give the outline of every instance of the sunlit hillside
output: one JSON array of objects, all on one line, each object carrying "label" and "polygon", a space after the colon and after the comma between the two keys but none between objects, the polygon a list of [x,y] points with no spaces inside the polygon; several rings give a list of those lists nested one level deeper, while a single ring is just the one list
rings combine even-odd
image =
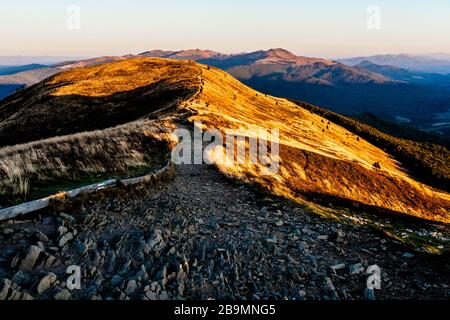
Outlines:
[{"label": "sunlit hillside", "polygon": [[201,120],[207,128],[238,128],[256,130],[260,127],[269,130],[275,128],[280,130],[280,146],[281,166],[279,174],[274,176],[263,176],[259,174],[263,169],[261,165],[236,165],[232,162],[225,163],[230,165],[219,165],[220,171],[258,183],[278,194],[294,198],[326,195],[339,198],[354,200],[361,203],[434,220],[449,221],[449,194],[434,191],[426,185],[416,182],[406,174],[401,165],[390,155],[347,130],[284,99],[277,99],[254,91],[220,70],[203,66],[202,75],[203,91],[187,106],[199,114],[190,117],[191,122]]}]

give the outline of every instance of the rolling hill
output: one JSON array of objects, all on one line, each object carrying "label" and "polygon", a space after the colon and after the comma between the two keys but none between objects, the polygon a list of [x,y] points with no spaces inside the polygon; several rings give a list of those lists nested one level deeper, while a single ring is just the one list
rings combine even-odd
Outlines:
[{"label": "rolling hill", "polygon": [[[135,58],[75,69],[57,74],[35,85],[14,94],[0,103],[0,181],[2,198],[10,196],[19,180],[25,191],[63,179],[69,179],[91,172],[113,170],[114,165],[99,168],[91,164],[97,153],[119,157],[135,166],[149,145],[157,145],[158,141],[172,149],[174,143],[169,133],[181,124],[192,126],[194,122],[201,121],[204,129],[217,129],[225,133],[227,129],[255,131],[261,129],[279,129],[280,168],[276,175],[263,175],[265,165],[246,162],[239,164],[232,161],[217,161],[224,158],[224,147],[220,145],[207,154],[221,172],[233,178],[255,184],[274,194],[303,203],[310,201],[344,202],[435,221],[449,222],[450,197],[447,193],[435,190],[413,179],[400,162],[393,156],[348,129],[288,100],[265,95],[250,88],[222,70],[193,62],[148,58]],[[108,143],[108,136],[121,136],[127,132],[127,148],[123,147],[124,142]],[[60,150],[59,155],[55,159],[55,149]],[[270,135],[267,140],[274,141]]]},{"label": "rolling hill", "polygon": [[177,60],[194,60],[196,61],[206,59],[224,59],[231,56],[213,51],[209,50],[193,49],[187,50],[173,51],[155,50],[147,51],[139,54],[138,56],[143,57],[154,57],[170,59]]}]

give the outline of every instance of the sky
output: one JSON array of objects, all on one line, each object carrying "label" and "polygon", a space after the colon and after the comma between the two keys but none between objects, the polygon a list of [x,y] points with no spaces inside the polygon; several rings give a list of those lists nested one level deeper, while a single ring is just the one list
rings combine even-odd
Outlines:
[{"label": "sky", "polygon": [[80,0],[2,0],[0,4],[0,56],[22,55],[81,56],[119,55],[155,49],[176,50],[192,48],[209,49],[226,53],[234,53],[281,47],[300,55],[333,58],[390,53],[450,53],[450,0],[317,0],[313,1],[299,0],[279,0],[275,1],[261,0],[183,0],[160,1],[146,0]]}]

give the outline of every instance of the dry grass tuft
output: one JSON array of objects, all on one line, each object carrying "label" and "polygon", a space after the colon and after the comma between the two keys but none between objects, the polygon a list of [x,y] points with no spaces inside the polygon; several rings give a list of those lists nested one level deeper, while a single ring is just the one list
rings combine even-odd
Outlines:
[{"label": "dry grass tuft", "polygon": [[149,168],[157,168],[163,165],[168,159],[170,124],[154,121],[141,121],[106,130],[82,133],[39,141],[0,149],[0,203],[4,205],[13,202],[18,199],[25,199],[33,191],[46,186],[63,181],[81,181],[98,177],[105,177],[115,175],[126,176],[130,170],[141,167]]}]

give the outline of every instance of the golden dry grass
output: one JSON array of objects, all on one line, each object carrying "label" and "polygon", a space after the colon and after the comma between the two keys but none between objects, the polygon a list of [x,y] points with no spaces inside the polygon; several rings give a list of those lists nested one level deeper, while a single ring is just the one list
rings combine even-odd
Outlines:
[{"label": "golden dry grass", "polygon": [[[306,110],[287,100],[264,95],[249,88],[219,69],[202,66],[202,90],[186,107],[196,112],[189,121],[202,121],[205,128],[239,128],[256,132],[260,128],[270,130],[275,128],[280,130],[280,152],[281,162],[279,174],[272,176],[260,176],[264,166],[251,164],[239,165],[232,161],[217,165],[219,169],[229,175],[257,183],[276,193],[293,199],[302,200],[306,194],[320,195],[349,200],[364,204],[432,220],[450,222],[450,196],[446,193],[438,192],[427,186],[412,179],[392,156],[342,127]],[[380,163],[381,169],[373,167],[376,162]],[[220,160],[224,155],[223,148],[221,154],[216,155]]]},{"label": "golden dry grass", "polygon": [[173,126],[170,122],[148,121],[139,121],[110,129],[75,134],[67,136],[53,138],[0,149],[0,205],[8,205],[19,199],[26,199],[30,193],[46,186],[63,181],[80,181],[100,175],[126,175],[128,171],[138,167],[157,168],[163,165],[167,160],[170,147],[171,131]]},{"label": "golden dry grass", "polygon": [[132,91],[139,88],[159,83],[166,86],[175,86],[181,83],[187,86],[194,86],[197,84],[193,80],[198,71],[194,64],[179,62],[167,62],[167,60],[156,61],[151,59],[130,59],[116,63],[111,63],[84,68],[79,68],[58,74],[51,78],[48,82],[49,85],[56,85],[59,87],[51,93],[55,96],[77,95],[91,97],[103,97],[125,92]]}]

